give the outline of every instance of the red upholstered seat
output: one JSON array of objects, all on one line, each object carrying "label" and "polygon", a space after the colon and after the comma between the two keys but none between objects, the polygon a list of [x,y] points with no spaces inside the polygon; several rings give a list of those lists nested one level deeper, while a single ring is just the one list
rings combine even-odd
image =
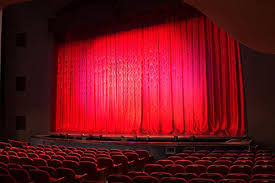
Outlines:
[{"label": "red upholstered seat", "polygon": [[175,163],[175,161],[183,159],[182,157],[178,156],[169,156],[168,159],[174,161]]},{"label": "red upholstered seat", "polygon": [[184,158],[190,155],[190,153],[177,153],[176,156],[180,156],[180,157]]},{"label": "red upholstered seat", "polygon": [[214,180],[210,179],[199,178],[196,178],[192,179],[188,182],[191,183],[216,183]]},{"label": "red upholstered seat", "polygon": [[0,162],[8,164],[9,162],[9,156],[1,154],[0,155]]},{"label": "red upholstered seat", "polygon": [[252,180],[248,183],[275,183],[275,179],[253,179],[255,180]]},{"label": "red upholstered seat", "polygon": [[166,165],[165,167],[165,171],[170,173],[174,175],[174,174],[179,173],[184,173],[185,171],[185,170],[184,166],[177,164],[172,164],[170,165]]},{"label": "red upholstered seat", "polygon": [[238,160],[234,162],[233,161],[233,165],[247,165],[252,167],[254,163],[252,162],[254,161],[248,160]]},{"label": "red upholstered seat", "polygon": [[229,172],[232,173],[237,173],[250,174],[252,169],[251,168],[250,166],[246,165],[233,165],[232,167],[231,165]]},{"label": "red upholstered seat", "polygon": [[210,166],[211,164],[212,166],[212,162],[209,160],[198,160],[193,163],[203,165],[206,167]]},{"label": "red upholstered seat", "polygon": [[272,160],[259,160],[255,162],[255,165],[270,165],[275,166],[275,162]]},{"label": "red upholstered seat", "polygon": [[224,165],[230,167],[232,165],[232,161],[228,160],[217,160],[212,164],[217,165]]},{"label": "red upholstered seat", "polygon": [[227,156],[223,156],[218,159],[220,160],[228,160],[232,162],[233,162],[237,159],[235,157]]},{"label": "red upholstered seat", "polygon": [[108,183],[118,183],[116,182],[125,183],[131,183],[133,182],[132,178],[126,175],[117,175],[113,174],[115,175],[109,175],[108,178]]},{"label": "red upholstered seat", "polygon": [[223,175],[224,176],[228,174],[229,170],[229,168],[227,166],[223,165],[211,165],[207,168],[207,172],[210,173],[219,173]]},{"label": "red upholstered seat", "polygon": [[111,158],[101,157],[103,158],[98,158],[97,161],[97,166],[99,169],[103,169],[101,168],[105,169],[104,173],[108,175],[109,174],[111,173],[114,167],[114,164],[112,159]]},{"label": "red upholstered seat", "polygon": [[206,156],[201,158],[203,160],[211,160],[209,161],[213,162],[217,160],[219,159],[216,157]]},{"label": "red upholstered seat", "polygon": [[189,160],[193,162],[200,160],[200,158],[195,156],[188,156],[183,159],[185,160]]},{"label": "red upholstered seat", "polygon": [[31,170],[30,173],[31,178],[34,182],[41,183],[52,183],[59,182],[64,179],[63,177],[59,178],[51,178],[49,173],[47,171],[41,170]]},{"label": "red upholstered seat", "polygon": [[162,165],[158,164],[147,164],[146,166],[145,164],[144,171],[147,172],[149,174],[153,173],[154,172],[164,172],[164,167]]},{"label": "red upholstered seat", "polygon": [[67,155],[66,157],[65,155],[65,160],[71,160],[77,162],[81,161],[80,160],[79,158],[75,156],[71,156]]},{"label": "red upholstered seat", "polygon": [[64,160],[63,163],[63,167],[72,169],[72,171],[73,169],[75,173],[78,173],[79,171],[79,163],[75,161],[69,160]]},{"label": "red upholstered seat", "polygon": [[24,169],[15,168],[11,168],[9,169],[10,175],[12,175],[16,180],[17,181],[21,183],[29,183],[31,181],[29,173]]},{"label": "red upholstered seat", "polygon": [[17,183],[14,177],[10,176],[11,175],[0,174],[0,182],[3,183],[1,182],[6,183]]},{"label": "red upholstered seat", "polygon": [[194,173],[177,173],[176,172],[175,177],[183,178],[188,181],[194,178],[198,178],[198,176]]},{"label": "red upholstered seat", "polygon": [[59,160],[55,159],[50,159],[46,161],[48,162],[47,163],[49,167],[54,167],[55,168],[62,167],[63,166],[63,162]]},{"label": "red upholstered seat", "polygon": [[52,158],[48,155],[44,154],[39,154],[39,158],[46,160],[50,159]]},{"label": "red upholstered seat", "polygon": [[203,153],[195,152],[193,153],[189,156],[194,156],[200,158],[204,157],[206,155]]},{"label": "red upholstered seat", "polygon": [[6,168],[8,168],[8,164],[0,162],[0,167],[8,169]]},{"label": "red upholstered seat", "polygon": [[218,173],[201,173],[199,177],[199,178],[210,179],[211,179],[217,182],[225,177],[222,177],[224,176]]},{"label": "red upholstered seat", "polygon": [[252,170],[252,173],[255,174],[273,174],[275,171],[274,167],[271,165],[255,165]]},{"label": "red upholstered seat", "polygon": [[15,163],[9,163],[8,166],[9,170],[11,168],[21,168],[23,167],[19,164]]},{"label": "red upholstered seat", "polygon": [[150,176],[135,176],[137,177],[133,178],[133,182],[136,183],[159,183],[159,180],[157,178]]},{"label": "red upholstered seat", "polygon": [[183,160],[178,160],[174,163],[176,164],[183,165],[181,166],[186,166],[192,164],[193,164],[193,162],[189,160],[181,159]]},{"label": "red upholstered seat", "polygon": [[208,168],[203,165],[197,164],[191,164],[193,165],[189,165],[185,167],[185,172],[188,173],[194,173],[198,175],[198,176],[202,173],[206,173],[207,169]]},{"label": "red upholstered seat", "polygon": [[171,160],[158,160],[156,163],[161,165],[164,166],[171,164],[173,164],[175,163]]},{"label": "red upholstered seat", "polygon": [[185,179],[176,177],[163,177],[160,181],[160,183],[187,183],[187,181]]},{"label": "red upholstered seat", "polygon": [[174,176],[170,173],[166,172],[155,172],[151,173],[151,176],[158,178],[159,180],[164,177],[170,177]]},{"label": "red upholstered seat", "polygon": [[84,174],[87,173],[87,179],[90,180],[97,180],[98,176],[97,166],[94,162],[86,161],[81,161],[80,160],[79,165],[80,174]]},{"label": "red upholstered seat", "polygon": [[50,158],[53,159],[59,160],[62,161],[66,159],[62,156],[60,155],[59,155],[54,155]]},{"label": "red upholstered seat", "polygon": [[245,180],[241,179],[223,179],[218,182],[219,183],[247,183]]},{"label": "red upholstered seat", "polygon": [[33,160],[31,158],[25,157],[21,157],[19,162],[21,163],[19,164],[26,165],[33,165]]},{"label": "red upholstered seat", "polygon": [[275,174],[255,174],[250,178],[253,179],[275,179]]},{"label": "red upholstered seat", "polygon": [[10,175],[9,174],[8,168],[0,167],[0,176],[2,174],[6,175]]},{"label": "red upholstered seat", "polygon": [[47,161],[45,159],[39,158],[34,158],[33,161],[33,165],[38,167],[39,166],[47,166]]},{"label": "red upholstered seat", "polygon": [[64,182],[69,183],[76,183],[74,182],[82,180],[86,177],[84,176],[80,176],[76,175],[74,171],[72,169],[68,168],[64,168],[60,167],[61,168],[57,168],[56,170],[58,178],[64,177]]},{"label": "red upholstered seat", "polygon": [[125,155],[121,154],[119,155],[113,155],[112,157],[114,164],[118,165],[120,166],[116,166],[118,167],[114,169],[115,173],[119,173],[126,174],[128,173],[128,159]]},{"label": "red upholstered seat", "polygon": [[128,176],[132,178],[132,179],[136,177],[137,176],[149,176],[149,174],[145,172],[141,171],[130,171],[129,173],[128,171]]},{"label": "red upholstered seat", "polygon": [[235,173],[231,173],[227,174],[225,178],[228,179],[242,179],[246,181],[247,182],[249,182],[250,178],[251,177],[247,174]]},{"label": "red upholstered seat", "polygon": [[43,170],[49,173],[51,177],[57,178],[55,177],[57,177],[57,173],[55,168],[46,166],[42,166],[38,167],[40,170]]},{"label": "red upholstered seat", "polygon": [[29,158],[34,159],[35,158],[39,158],[39,156],[35,153],[29,153],[27,154]]}]

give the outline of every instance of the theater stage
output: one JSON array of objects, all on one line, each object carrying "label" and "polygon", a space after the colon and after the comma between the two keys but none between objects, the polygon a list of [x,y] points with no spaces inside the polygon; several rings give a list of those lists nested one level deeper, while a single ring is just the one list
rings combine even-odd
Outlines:
[{"label": "theater stage", "polygon": [[127,135],[123,136],[115,135],[95,135],[65,134],[52,134],[50,135],[37,135],[31,137],[31,145],[45,144],[50,145],[72,146],[75,147],[89,147],[115,149],[144,149],[150,151],[154,155],[155,159],[161,159],[166,157],[166,156],[175,154],[185,149],[197,149],[195,150],[204,149],[212,150],[215,149],[248,149],[255,148],[253,144],[251,139],[244,137],[228,137],[194,136],[133,136]]}]

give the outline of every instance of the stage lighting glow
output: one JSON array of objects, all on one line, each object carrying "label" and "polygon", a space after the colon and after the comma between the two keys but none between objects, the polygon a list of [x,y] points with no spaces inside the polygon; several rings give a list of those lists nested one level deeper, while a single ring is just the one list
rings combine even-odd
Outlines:
[{"label": "stage lighting glow", "polygon": [[236,136],[241,136],[245,134],[243,89],[239,49],[239,44],[205,17],[196,17],[178,21],[175,17],[170,17],[167,23],[149,26],[140,25],[136,29],[108,34],[86,40],[74,41],[68,38],[65,43],[58,45],[58,63],[56,101],[56,122],[55,127],[57,132],[70,132],[96,134],[165,135],[165,134],[176,135]]}]

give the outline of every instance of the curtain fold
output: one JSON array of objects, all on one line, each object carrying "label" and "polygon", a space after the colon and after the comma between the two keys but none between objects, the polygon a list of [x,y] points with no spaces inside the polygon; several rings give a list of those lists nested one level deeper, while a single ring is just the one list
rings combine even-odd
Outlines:
[{"label": "curtain fold", "polygon": [[205,17],[201,16],[181,20],[176,17],[169,17],[166,23],[155,25],[138,25],[135,29],[113,33],[109,33],[93,38],[78,41],[72,40],[68,37],[64,43],[58,45],[58,54],[56,104],[56,113],[55,132],[91,133],[96,134],[171,135],[241,136],[245,135],[243,83],[239,48],[239,44]]}]

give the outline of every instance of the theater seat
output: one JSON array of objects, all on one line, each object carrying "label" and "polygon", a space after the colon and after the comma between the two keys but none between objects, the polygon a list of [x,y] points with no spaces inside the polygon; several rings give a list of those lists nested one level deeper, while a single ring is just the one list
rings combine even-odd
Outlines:
[{"label": "theater seat", "polygon": [[128,171],[128,176],[132,178],[132,179],[138,176],[149,176],[149,174],[145,172],[141,171],[130,171],[129,173]]},{"label": "theater seat", "polygon": [[50,159],[46,161],[48,162],[47,163],[49,167],[54,167],[55,168],[62,167],[63,166],[63,162],[59,160],[55,159]]},{"label": "theater seat", "polygon": [[7,168],[1,167],[0,168],[0,174],[9,175],[9,172]]},{"label": "theater seat", "polygon": [[211,165],[207,168],[207,172],[210,173],[219,173],[223,175],[224,176],[228,174],[229,168],[227,166],[223,165]]},{"label": "theater seat", "polygon": [[230,173],[224,178],[229,179],[242,179],[246,181],[247,182],[249,182],[250,178],[251,177],[247,174],[235,173]]},{"label": "theater seat", "polygon": [[247,165],[233,165],[232,167],[231,165],[229,172],[232,173],[237,173],[250,174],[251,172],[251,167]]},{"label": "theater seat", "polygon": [[164,166],[171,164],[173,164],[175,163],[171,160],[158,160],[156,163],[161,165]]},{"label": "theater seat", "polygon": [[252,180],[248,183],[275,183],[275,180],[273,179],[255,179],[253,180]]},{"label": "theater seat", "polygon": [[174,163],[177,164],[181,165],[185,167],[185,166],[193,164],[193,162],[189,160],[181,159],[183,160],[178,160]]},{"label": "theater seat", "polygon": [[57,168],[56,170],[58,178],[64,177],[64,182],[69,183],[75,183],[76,181],[80,181],[84,179],[87,175],[88,174],[80,175],[76,175],[74,171],[72,169],[68,168],[64,168],[60,167],[61,168]]},{"label": "theater seat", "polygon": [[9,156],[1,154],[0,155],[0,162],[8,164],[9,162]]},{"label": "theater seat", "polygon": [[43,170],[31,170],[30,173],[31,179],[36,183],[57,183],[63,181],[64,177],[56,178],[51,178],[48,172],[47,172]]},{"label": "theater seat", "polygon": [[41,158],[34,158],[33,161],[33,165],[38,167],[39,166],[47,166],[48,165],[46,160],[45,160]]},{"label": "theater seat", "polygon": [[241,179],[223,179],[218,182],[219,183],[247,183],[245,180]]},{"label": "theater seat", "polygon": [[136,176],[133,180],[134,183],[159,183],[159,180],[157,178],[150,176]]},{"label": "theater seat", "polygon": [[154,172],[164,172],[164,167],[162,165],[158,164],[147,164],[146,166],[145,164],[144,171],[147,172],[149,174],[153,173]]},{"label": "theater seat", "polygon": [[160,183],[187,183],[187,181],[185,179],[176,177],[163,177],[160,181]]},{"label": "theater seat", "polygon": [[173,165],[166,165],[165,167],[165,171],[170,173],[174,175],[177,173],[184,173],[185,171],[185,170],[184,166],[176,164],[171,164]]},{"label": "theater seat", "polygon": [[188,182],[191,183],[216,183],[214,180],[210,179],[199,178],[196,178],[192,179]]},{"label": "theater seat", "polygon": [[84,161],[80,161],[79,164],[80,174],[84,174],[87,173],[87,179],[90,180],[97,180],[98,176],[97,166],[94,162]]},{"label": "theater seat", "polygon": [[178,160],[184,159],[182,157],[178,156],[169,156],[168,159],[173,161],[174,162]]},{"label": "theater seat", "polygon": [[176,173],[175,176],[176,177],[182,178],[188,181],[195,178],[199,178],[198,177],[196,174],[192,173]]},{"label": "theater seat", "polygon": [[10,175],[11,175],[15,178],[17,182],[24,183],[29,183],[31,179],[30,180],[30,176],[28,172],[24,169],[15,168],[11,168],[9,169]]},{"label": "theater seat", "polygon": [[194,173],[198,175],[198,176],[202,173],[206,173],[207,169],[204,165],[194,164],[190,165],[189,165],[185,167],[185,172],[188,173]]},{"label": "theater seat", "polygon": [[38,167],[40,170],[43,170],[49,173],[51,177],[57,178],[57,173],[55,168],[46,166],[42,166]]},{"label": "theater seat", "polygon": [[252,170],[252,173],[255,174],[273,174],[274,172],[274,167],[271,165],[255,165]]},{"label": "theater seat", "polygon": [[0,182],[3,183],[17,183],[15,178],[9,175],[0,174]]},{"label": "theater seat", "polygon": [[250,178],[253,179],[274,179],[275,181],[275,174],[255,174]]},{"label": "theater seat", "polygon": [[154,172],[150,174],[152,175],[150,176],[152,176],[160,180],[161,178],[166,177],[170,177],[174,176],[170,173],[166,172]]},{"label": "theater seat", "polygon": [[107,179],[108,181],[108,183],[118,183],[116,182],[125,183],[130,183],[134,182],[132,180],[129,176],[125,175],[109,175]]},{"label": "theater seat", "polygon": [[218,173],[203,173],[201,174],[200,174],[199,178],[210,179],[211,179],[217,182],[225,177],[222,177],[224,176]]}]

